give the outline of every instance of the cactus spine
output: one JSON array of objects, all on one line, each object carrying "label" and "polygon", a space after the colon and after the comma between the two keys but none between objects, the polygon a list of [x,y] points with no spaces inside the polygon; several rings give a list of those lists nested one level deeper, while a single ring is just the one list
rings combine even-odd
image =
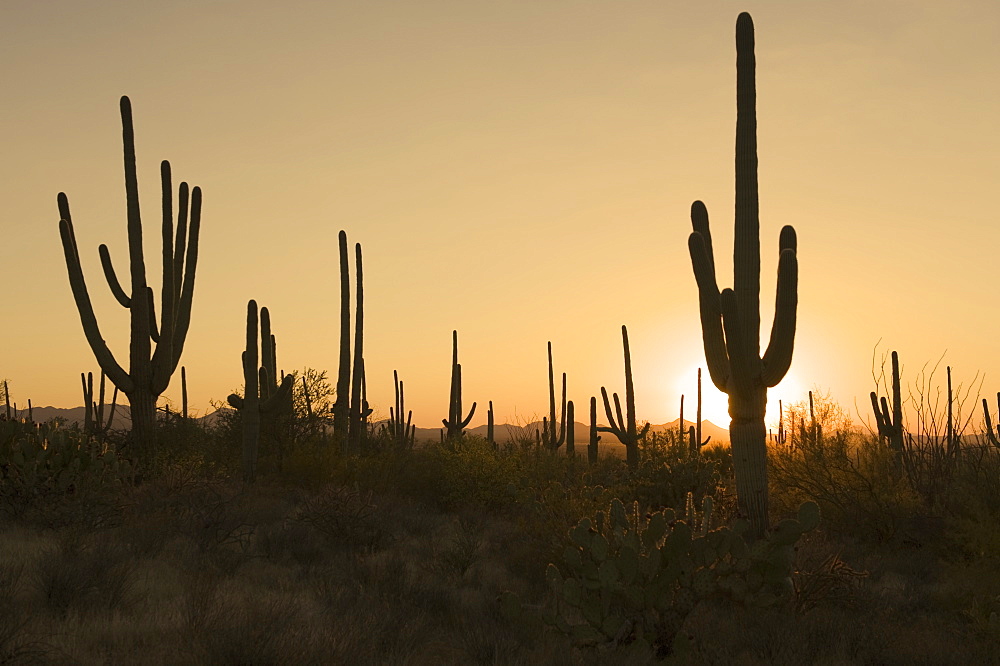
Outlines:
[{"label": "cactus spine", "polygon": [[775,315],[767,351],[760,357],[760,255],[756,136],[754,35],[752,19],[748,13],[740,13],[736,27],[737,60],[736,203],[735,209],[734,288],[718,291],[707,210],[701,201],[694,202],[691,209],[693,231],[689,237],[689,249],[699,291],[700,313],[706,358],[713,383],[729,396],[730,428],[739,510],[750,519],[753,538],[760,538],[769,527],[767,486],[765,412],[768,387],[773,387],[784,377],[791,363],[797,310],[797,279],[796,236],[792,227],[784,226],[779,237],[779,261]]},{"label": "cactus spine", "polygon": [[549,417],[547,421],[543,418],[543,442],[548,449],[555,451],[565,442],[567,419],[567,402],[566,398],[567,384],[567,374],[562,372],[562,393],[558,436],[556,429],[556,406],[552,351],[551,341],[547,343],[548,357]]},{"label": "cactus spine", "polygon": [[190,193],[190,222],[188,184],[180,183],[179,191],[176,236],[174,231],[171,174],[169,162],[161,162],[162,206],[162,280],[160,320],[158,327],[153,302],[153,289],[147,285],[143,250],[131,105],[127,97],[121,97],[120,106],[123,129],[124,160],[131,287],[130,295],[125,293],[115,273],[107,246],[102,244],[99,249],[105,276],[112,292],[120,304],[130,310],[130,350],[128,371],[118,363],[101,334],[84,278],[67,197],[63,192],[58,194],[59,227],[71,287],[87,340],[101,368],[129,400],[133,441],[139,449],[151,454],[154,441],[156,400],[167,387],[179,361],[189,325],[197,260],[201,210],[201,189],[195,186]]},{"label": "cactus spine", "polygon": [[243,465],[244,481],[250,483],[255,481],[261,432],[270,430],[270,423],[278,412],[290,406],[292,386],[295,378],[291,375],[284,375],[279,387],[276,382],[276,368],[275,347],[270,330],[270,321],[267,308],[260,308],[261,350],[258,358],[258,308],[255,300],[250,300],[247,307],[246,348],[242,355],[245,390],[243,398],[233,393],[228,398],[229,405],[241,411],[243,435]]},{"label": "cactus spine", "polygon": [[597,427],[597,431],[610,433],[616,436],[626,448],[626,458],[629,469],[633,470],[637,469],[639,461],[638,450],[638,441],[646,435],[650,427],[647,422],[641,432],[637,430],[632,372],[630,351],[626,326],[622,325],[622,329],[626,391],[626,410],[624,419],[618,394],[614,392],[613,397],[616,411],[612,412],[606,388],[602,386],[601,391],[606,414],[611,425]]},{"label": "cactus spine", "polygon": [[458,362],[458,352],[457,329],[453,333],[453,348],[451,382],[449,405],[449,417],[441,420],[447,431],[447,438],[457,438],[461,437],[472,418],[477,405],[474,401],[467,416],[463,420],[462,415],[463,410],[462,403],[462,371],[461,366]]}]

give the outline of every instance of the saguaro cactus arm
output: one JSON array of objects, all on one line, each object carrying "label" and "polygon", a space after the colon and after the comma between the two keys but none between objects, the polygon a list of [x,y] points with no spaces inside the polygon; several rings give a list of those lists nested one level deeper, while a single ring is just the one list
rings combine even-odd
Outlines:
[{"label": "saguaro cactus arm", "polygon": [[113,383],[126,393],[130,393],[135,387],[127,371],[118,363],[103,337],[92,305],[82,269],[68,202],[65,194],[60,193],[57,198],[60,215],[59,227],[71,288],[84,330],[85,335],[99,365]]}]

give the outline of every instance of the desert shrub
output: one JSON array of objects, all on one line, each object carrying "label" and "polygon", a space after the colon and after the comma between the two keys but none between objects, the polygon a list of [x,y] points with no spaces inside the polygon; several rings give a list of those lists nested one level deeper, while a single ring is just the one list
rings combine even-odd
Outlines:
[{"label": "desert shrub", "polygon": [[323,536],[328,544],[340,548],[367,552],[376,548],[387,538],[387,532],[377,506],[373,501],[373,492],[334,484],[324,488],[317,494],[307,497],[291,517],[291,521],[304,525]]},{"label": "desert shrub", "polygon": [[71,612],[91,612],[95,610],[120,611],[128,609],[135,601],[136,567],[127,551],[106,539],[84,539],[78,533],[66,533],[60,540],[57,547],[50,549],[39,559],[34,577],[34,585],[42,600],[44,607],[57,616],[64,617]]},{"label": "desert shrub", "polygon": [[908,519],[920,511],[920,498],[911,490],[904,477],[894,472],[893,454],[886,444],[875,437],[854,432],[838,431],[815,439],[803,438],[794,449],[778,445],[769,448],[771,498],[776,512],[788,512],[798,503],[807,500],[816,501],[822,509],[826,528],[834,532],[883,541],[892,540]]}]

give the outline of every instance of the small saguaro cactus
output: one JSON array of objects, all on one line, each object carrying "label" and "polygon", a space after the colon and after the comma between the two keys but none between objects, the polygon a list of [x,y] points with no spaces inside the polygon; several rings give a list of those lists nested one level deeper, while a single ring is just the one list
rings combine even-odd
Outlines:
[{"label": "small saguaro cactus", "polygon": [[566,398],[567,386],[567,374],[562,372],[562,393],[558,434],[556,428],[556,404],[553,367],[552,346],[551,341],[547,344],[548,352],[548,377],[549,399],[549,419],[543,419],[543,432],[542,437],[544,445],[549,449],[553,451],[557,450],[565,441],[567,420],[567,402]]},{"label": "small saguaro cactus", "polygon": [[894,455],[894,466],[897,472],[901,471],[902,459],[904,451],[904,434],[902,420],[902,404],[898,356],[896,351],[892,351],[891,356],[892,371],[891,380],[891,388],[892,406],[891,411],[886,397],[879,398],[876,392],[871,392],[870,397],[877,424],[877,429],[879,436],[885,439]]},{"label": "small saguaro cactus", "polygon": [[487,442],[492,445],[495,450],[497,447],[497,443],[495,439],[495,426],[493,404],[490,400],[488,404],[487,425]]},{"label": "small saguaro cactus", "polygon": [[112,424],[115,410],[118,392],[117,385],[114,389],[113,395],[107,420],[104,419],[106,376],[102,370],[99,385],[99,396],[94,401],[93,373],[81,373],[85,411],[84,430],[85,434],[102,439],[107,436]]},{"label": "small saguaro cactus", "polygon": [[627,331],[627,327],[623,325],[622,330],[625,373],[625,381],[626,411],[623,419],[620,401],[617,393],[612,394],[616,410],[612,411],[606,388],[602,386],[601,391],[606,414],[611,425],[597,427],[597,431],[613,434],[626,448],[626,458],[629,469],[633,470],[637,469],[639,462],[638,443],[648,432],[650,426],[647,422],[641,431],[637,430],[631,360]]},{"label": "small saguaro cactus", "polygon": [[474,401],[467,416],[463,420],[462,413],[462,369],[458,361],[458,352],[457,329],[453,333],[453,349],[452,362],[451,385],[449,403],[449,417],[441,420],[447,431],[447,438],[457,438],[461,436],[473,417],[477,405]]},{"label": "small saguaro cactus", "polygon": [[786,444],[787,438],[787,434],[784,428],[784,419],[783,404],[781,400],[779,400],[779,416],[778,431],[775,437],[775,442],[782,445]]},{"label": "small saguaro cactus", "polygon": [[588,452],[588,464],[595,464],[598,460],[598,446],[601,438],[598,433],[597,416],[597,404],[596,397],[592,396],[590,400],[590,422]]},{"label": "small saguaro cactus", "polygon": [[179,184],[177,224],[175,233],[170,163],[165,160],[161,164],[162,206],[162,281],[159,325],[154,311],[153,290],[147,283],[142,237],[131,104],[127,97],[121,97],[120,104],[123,133],[127,221],[131,289],[127,295],[116,276],[107,246],[102,244],[99,253],[107,282],[117,301],[130,312],[130,346],[128,371],[119,363],[107,345],[99,327],[84,277],[67,196],[63,192],[58,194],[59,227],[71,288],[87,340],[101,368],[114,385],[129,399],[133,441],[138,449],[150,455],[154,441],[156,400],[166,389],[178,365],[189,326],[197,261],[202,198],[200,188],[194,186],[189,193],[187,182]]},{"label": "small saguaro cactus", "polygon": [[405,407],[404,386],[402,381],[398,379],[398,373],[394,369],[393,373],[395,390],[395,407],[390,409],[390,418],[388,424],[388,428],[391,440],[397,449],[409,449],[413,447],[415,436],[415,425],[411,425],[412,417],[412,410],[406,411],[406,419],[403,418]]},{"label": "small saguaro cactus", "polygon": [[739,511],[750,519],[752,537],[760,538],[769,527],[766,432],[764,421],[768,388],[776,385],[787,374],[792,358],[796,322],[798,269],[796,233],[790,225],[780,231],[776,306],[768,349],[760,356],[760,254],[756,135],[754,29],[750,14],[740,13],[736,28],[737,67],[736,189],[734,260],[734,288],[720,291],[717,283],[707,208],[700,200],[691,206],[692,231],[688,244],[699,292],[700,314],[707,365],[713,383],[729,396],[730,432]]},{"label": "small saguaro cactus", "polygon": [[711,441],[711,436],[702,440],[702,375],[701,367],[697,369],[697,407],[696,412],[695,435],[691,440],[692,444],[692,452],[696,453]]},{"label": "small saguaro cactus", "polygon": [[[991,419],[988,406],[987,399],[983,398],[982,402],[984,414],[985,428],[985,433],[989,442],[1000,449],[1000,426],[995,432]],[[998,392],[997,397],[998,409],[1000,409],[1000,392]],[[1000,411],[998,411],[998,419],[1000,419]]]},{"label": "small saguaro cactus", "polygon": [[253,482],[256,476],[261,432],[270,430],[270,422],[281,411],[291,407],[291,393],[294,380],[293,375],[284,375],[279,386],[276,382],[276,365],[275,346],[270,330],[270,321],[267,308],[260,308],[261,352],[258,358],[258,308],[255,300],[250,300],[247,307],[246,348],[242,355],[245,390],[243,398],[235,394],[228,395],[228,403],[241,412],[243,436],[243,470],[245,483]]},{"label": "small saguaro cactus", "polygon": [[187,382],[186,375],[186,369],[183,365],[181,368],[182,390],[182,417],[185,422],[189,419],[188,404]]},{"label": "small saguaro cactus", "polygon": [[566,408],[566,452],[568,457],[575,458],[575,409],[573,401],[568,401]]}]

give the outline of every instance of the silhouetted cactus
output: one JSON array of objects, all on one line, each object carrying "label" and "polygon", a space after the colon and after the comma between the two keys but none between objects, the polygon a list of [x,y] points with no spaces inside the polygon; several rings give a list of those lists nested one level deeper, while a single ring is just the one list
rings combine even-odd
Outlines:
[{"label": "silhouetted cactus", "polygon": [[760,257],[756,138],[754,32],[750,14],[740,13],[736,26],[737,73],[736,190],[734,261],[734,289],[718,290],[707,210],[701,201],[694,202],[691,209],[693,231],[689,237],[689,249],[699,291],[700,313],[706,358],[713,383],[729,395],[730,433],[739,510],[749,518],[753,536],[760,538],[768,528],[768,499],[766,433],[764,422],[768,387],[773,387],[785,376],[792,359],[797,305],[797,279],[796,236],[792,227],[786,225],[780,232],[777,294],[774,321],[767,351],[760,357]]},{"label": "silhouetted cactus", "polygon": [[457,329],[453,333],[453,349],[452,362],[451,385],[449,403],[449,417],[441,420],[446,429],[448,438],[454,438],[461,437],[473,416],[477,405],[474,401],[467,416],[463,419],[462,414],[463,410],[462,403],[462,371],[461,366],[458,362],[458,352]]},{"label": "silhouetted cactus", "polygon": [[543,429],[542,440],[547,449],[556,450],[565,442],[567,418],[567,403],[566,399],[567,383],[567,374],[562,372],[562,393],[558,434],[556,428],[556,406],[552,351],[551,341],[547,343],[548,359],[549,416],[547,420],[543,417]]},{"label": "silhouetted cactus", "polygon": [[364,315],[362,249],[360,243],[355,243],[356,265],[356,302],[353,359],[351,346],[350,283],[346,232],[339,231],[339,245],[341,284],[341,321],[338,378],[336,388],[336,399],[331,408],[334,419],[334,438],[345,451],[359,450],[367,436],[368,428],[368,416],[373,412],[367,405],[363,350],[364,337],[363,333]]},{"label": "silhouetted cactus", "polygon": [[[984,414],[985,426],[985,433],[989,442],[991,442],[996,447],[1000,448],[1000,425],[995,432],[991,420],[987,400],[984,398],[982,402]],[[997,395],[998,410],[1000,410],[1000,391]]]},{"label": "silhouetted cactus", "polygon": [[784,428],[784,420],[783,405],[781,400],[779,400],[779,424],[778,432],[775,439],[776,443],[784,445],[787,440],[787,434]]},{"label": "silhouetted cactus", "polygon": [[488,405],[487,436],[487,440],[496,450],[497,444],[494,431],[495,427],[493,405],[492,401],[489,401]]},{"label": "silhouetted cactus", "polygon": [[190,222],[188,185],[182,182],[179,188],[176,236],[174,231],[171,175],[169,161],[161,162],[162,206],[162,281],[160,323],[157,327],[153,301],[153,289],[147,285],[143,249],[131,107],[128,97],[122,97],[120,104],[123,132],[128,238],[130,266],[130,294],[125,293],[115,273],[107,246],[102,244],[99,249],[105,276],[112,292],[119,303],[130,311],[130,350],[128,371],[120,365],[107,345],[98,325],[84,278],[67,197],[63,192],[58,194],[59,227],[71,287],[87,340],[101,368],[129,400],[133,440],[137,447],[151,454],[154,438],[156,401],[166,388],[178,364],[189,326],[197,260],[201,210],[201,189],[195,186],[190,193]]},{"label": "silhouetted cactus", "polygon": [[697,406],[696,413],[695,434],[692,440],[692,452],[695,453],[699,452],[701,448],[708,444],[712,438],[710,436],[702,440],[702,373],[701,368],[697,369]]},{"label": "silhouetted cactus", "polygon": [[875,391],[871,392],[870,397],[877,424],[877,429],[879,436],[885,439],[894,455],[894,467],[897,474],[901,471],[904,451],[904,436],[902,420],[902,404],[900,378],[898,356],[896,351],[892,351],[891,356],[892,371],[891,378],[891,387],[892,407],[891,412],[887,399],[883,396],[880,401]]},{"label": "silhouetted cactus", "polygon": [[338,444],[343,447],[347,445],[349,426],[351,378],[351,346],[350,283],[347,239],[346,232],[342,230],[339,234],[340,284],[341,289],[339,367],[336,389],[336,400],[332,406],[334,435]]},{"label": "silhouetted cactus", "polygon": [[597,418],[597,404],[596,397],[591,397],[590,402],[590,422],[588,452],[588,464],[594,464],[598,461],[598,446],[601,438],[598,433]]},{"label": "silhouetted cactus", "polygon": [[602,398],[610,425],[597,427],[597,431],[610,433],[616,436],[626,448],[626,458],[629,469],[636,470],[639,462],[638,443],[648,432],[650,425],[646,423],[641,432],[637,430],[631,359],[626,326],[622,325],[622,329],[625,375],[626,412],[623,419],[621,406],[618,394],[614,392],[613,397],[616,411],[612,411],[607,392],[605,387],[601,387]]},{"label": "silhouetted cactus", "polygon": [[182,417],[186,422],[189,418],[188,405],[187,383],[186,376],[186,369],[183,365],[181,368],[182,390]]},{"label": "silhouetted cactus", "polygon": [[280,412],[288,409],[291,404],[291,392],[294,379],[292,375],[285,375],[278,386],[275,381],[276,356],[273,336],[270,332],[270,321],[267,308],[260,308],[261,348],[258,358],[258,308],[255,300],[250,300],[247,307],[246,348],[242,355],[245,390],[243,398],[235,394],[228,395],[228,403],[242,413],[243,451],[242,457],[244,481],[248,483],[255,481],[262,429],[266,432],[271,430],[269,422]]},{"label": "silhouetted cactus", "polygon": [[[412,417],[412,410],[406,411],[403,382],[398,379],[398,373],[394,369],[393,374],[394,380],[395,404],[394,408],[390,408],[389,431],[390,437],[396,449],[409,449],[413,447],[415,438],[415,425],[411,425]],[[406,418],[402,418],[405,410]]]},{"label": "silhouetted cactus", "polygon": [[104,411],[106,380],[106,375],[102,370],[99,385],[99,396],[94,401],[93,373],[81,373],[85,411],[84,428],[84,433],[102,439],[107,436],[112,424],[119,390],[117,386],[114,388],[112,400],[107,420],[104,419]]},{"label": "silhouetted cactus", "polygon": [[568,457],[575,458],[575,410],[573,401],[566,402],[566,452]]}]

